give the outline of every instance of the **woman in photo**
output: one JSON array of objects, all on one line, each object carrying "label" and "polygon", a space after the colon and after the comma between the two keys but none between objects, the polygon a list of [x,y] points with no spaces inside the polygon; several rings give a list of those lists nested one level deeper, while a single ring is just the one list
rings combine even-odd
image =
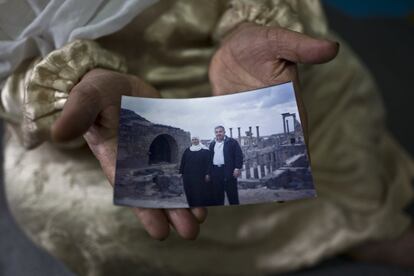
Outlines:
[{"label": "woman in photo", "polygon": [[193,136],[191,140],[192,145],[184,151],[181,161],[179,173],[182,174],[184,186],[184,190],[186,195],[187,201],[190,207],[201,206],[205,206],[207,201],[207,183],[209,180],[209,174],[211,159],[210,151],[207,147],[200,143],[200,140],[198,136]]}]

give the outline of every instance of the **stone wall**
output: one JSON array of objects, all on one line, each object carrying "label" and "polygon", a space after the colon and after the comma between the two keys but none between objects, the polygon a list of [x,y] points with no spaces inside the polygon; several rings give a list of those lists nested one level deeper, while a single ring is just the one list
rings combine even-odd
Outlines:
[{"label": "stone wall", "polygon": [[[190,133],[179,128],[158,124],[154,124],[130,110],[121,109],[120,116],[120,121],[118,141],[119,141],[118,150],[117,168],[140,168],[150,166],[150,162],[153,158],[154,154],[158,154],[158,164],[163,162],[168,163],[179,163],[185,149],[191,145]],[[162,156],[164,154],[169,156]]]}]

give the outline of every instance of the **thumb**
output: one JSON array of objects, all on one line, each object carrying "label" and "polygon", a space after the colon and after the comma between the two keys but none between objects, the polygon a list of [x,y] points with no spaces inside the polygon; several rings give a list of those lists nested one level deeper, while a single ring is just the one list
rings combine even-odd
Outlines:
[{"label": "thumb", "polygon": [[54,142],[66,142],[83,135],[95,121],[101,109],[101,102],[98,91],[93,85],[87,82],[80,81],[71,91],[65,104],[62,112],[51,128],[51,137]]},{"label": "thumb", "polygon": [[339,50],[339,43],[324,39],[313,38],[304,34],[289,30],[276,27],[268,28],[268,32],[267,36],[271,46],[278,58],[284,59],[295,63],[318,64],[327,62],[333,59],[337,54]]},{"label": "thumb", "polygon": [[92,70],[85,74],[80,82],[75,86],[71,90],[62,112],[51,128],[51,139],[56,142],[67,142],[85,134],[94,123],[101,112],[108,107],[114,107],[119,108],[122,95],[131,95],[145,97],[160,97],[159,92],[154,88],[135,76],[119,73],[97,68]]}]

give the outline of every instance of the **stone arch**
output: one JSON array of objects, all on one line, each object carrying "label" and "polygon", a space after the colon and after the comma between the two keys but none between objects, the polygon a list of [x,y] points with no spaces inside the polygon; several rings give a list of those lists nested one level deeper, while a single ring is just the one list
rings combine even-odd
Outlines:
[{"label": "stone arch", "polygon": [[167,134],[160,134],[154,138],[150,145],[149,150],[149,165],[163,163],[176,163],[178,160],[178,146],[176,140],[171,136]]}]

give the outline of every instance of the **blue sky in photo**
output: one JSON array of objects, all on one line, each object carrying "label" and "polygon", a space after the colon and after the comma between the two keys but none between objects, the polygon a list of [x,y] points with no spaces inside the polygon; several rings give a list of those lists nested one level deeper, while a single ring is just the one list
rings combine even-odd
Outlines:
[{"label": "blue sky in photo", "polygon": [[[150,121],[154,123],[178,127],[204,139],[210,139],[214,137],[214,127],[218,125],[223,125],[226,129],[227,134],[230,135],[229,127],[233,127],[233,136],[237,136],[237,127],[240,127],[243,136],[251,125],[253,130],[256,134],[256,126],[260,126],[260,135],[268,135],[283,132],[283,123],[281,114],[286,112],[297,113],[297,118],[300,122],[293,86],[291,82],[283,84],[229,95],[211,97],[184,99],[157,99],[123,96],[121,106],[123,108],[131,110]],[[293,127],[293,119],[289,124]]]}]

